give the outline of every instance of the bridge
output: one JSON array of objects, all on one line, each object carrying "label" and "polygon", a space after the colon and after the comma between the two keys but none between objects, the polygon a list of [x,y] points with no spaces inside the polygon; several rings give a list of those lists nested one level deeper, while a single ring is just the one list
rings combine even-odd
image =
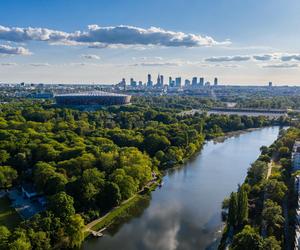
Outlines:
[{"label": "bridge", "polygon": [[188,111],[184,111],[179,114],[182,115],[193,115],[197,113],[205,113],[205,111],[208,115],[215,114],[233,115],[248,116],[264,116],[272,118],[278,118],[283,116],[287,116],[289,110],[285,109],[267,109],[247,108],[236,108],[218,107],[214,107],[206,110],[204,109],[193,109]]},{"label": "bridge", "polygon": [[239,112],[246,113],[250,113],[267,114],[272,114],[287,115],[288,110],[286,109],[266,109],[248,108],[232,108],[214,107],[216,108],[212,108],[208,111],[213,112],[224,112],[241,113]]}]

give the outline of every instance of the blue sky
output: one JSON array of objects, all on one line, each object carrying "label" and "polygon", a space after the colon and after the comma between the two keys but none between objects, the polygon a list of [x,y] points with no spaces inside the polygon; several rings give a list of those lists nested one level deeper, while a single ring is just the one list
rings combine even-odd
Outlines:
[{"label": "blue sky", "polygon": [[31,1],[1,0],[0,5],[0,73],[2,82],[55,82],[74,83],[87,82],[116,83],[123,77],[146,81],[146,73],[180,76],[187,78],[194,76],[203,76],[209,81],[216,75],[223,83],[264,84],[271,80],[276,84],[299,84],[300,46],[300,35],[298,31],[300,26],[300,1],[294,0],[162,0],[143,1],[131,0],[92,1],[88,0],[39,0]]}]

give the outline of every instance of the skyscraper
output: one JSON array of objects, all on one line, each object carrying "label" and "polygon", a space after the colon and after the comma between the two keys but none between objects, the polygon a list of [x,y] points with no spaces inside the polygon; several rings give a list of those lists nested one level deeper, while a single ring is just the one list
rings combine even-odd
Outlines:
[{"label": "skyscraper", "polygon": [[186,79],[185,82],[185,87],[189,87],[190,85],[190,80]]},{"label": "skyscraper", "polygon": [[214,86],[217,86],[218,84],[218,78],[216,76],[214,79]]},{"label": "skyscraper", "polygon": [[192,86],[197,86],[197,77],[193,77],[192,80]]},{"label": "skyscraper", "polygon": [[169,77],[169,86],[173,85],[172,84],[172,77]]},{"label": "skyscraper", "polygon": [[175,80],[175,86],[177,87],[181,87],[181,77],[177,77]]},{"label": "skyscraper", "polygon": [[200,86],[204,86],[204,78],[202,77],[201,76],[199,84]]},{"label": "skyscraper", "polygon": [[164,84],[164,79],[163,75],[160,75],[160,81],[162,87]]},{"label": "skyscraper", "polygon": [[153,85],[153,83],[151,79],[151,74],[148,74],[147,77],[147,87],[152,87]]},{"label": "skyscraper", "polygon": [[131,78],[130,81],[130,86],[132,87],[136,87],[137,86],[137,82],[133,80],[135,79]]},{"label": "skyscraper", "polygon": [[122,78],[122,81],[118,84],[119,88],[124,89],[125,91],[126,87],[126,82],[125,78]]}]

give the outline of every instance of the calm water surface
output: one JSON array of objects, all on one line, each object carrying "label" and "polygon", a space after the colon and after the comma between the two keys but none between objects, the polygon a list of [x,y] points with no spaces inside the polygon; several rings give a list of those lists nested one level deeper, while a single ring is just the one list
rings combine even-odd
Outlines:
[{"label": "calm water surface", "polygon": [[227,139],[223,142],[215,143],[211,141],[206,144],[200,154],[180,169],[169,171],[164,178],[164,187],[153,192],[150,202],[144,202],[130,219],[114,227],[101,238],[87,240],[83,246],[83,250],[93,250],[97,249],[106,250],[169,250],[182,249],[186,250],[216,249],[216,240],[220,235],[220,230],[222,225],[220,213],[222,200],[236,189],[238,184],[243,182],[249,166],[259,155],[259,148],[263,145],[269,145],[278,137],[279,127],[271,127],[239,135]]}]

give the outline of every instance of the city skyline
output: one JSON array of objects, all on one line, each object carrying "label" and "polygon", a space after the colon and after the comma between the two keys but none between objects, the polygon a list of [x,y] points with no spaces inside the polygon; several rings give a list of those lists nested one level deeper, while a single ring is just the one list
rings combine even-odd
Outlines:
[{"label": "city skyline", "polygon": [[[3,0],[1,4],[0,13],[0,82],[89,83],[117,83],[123,78],[133,78],[147,82],[147,73],[152,72],[154,85],[156,81],[154,72],[163,72],[165,76],[181,76],[183,86],[185,78],[192,82],[192,76],[203,75],[213,84],[215,75],[225,84],[251,84],[264,85],[271,81],[276,85],[300,85],[300,52],[300,35],[295,32],[299,26],[300,22],[298,15],[300,8],[300,2],[293,0],[269,0],[262,3],[255,1],[199,1],[167,0],[162,3],[156,0],[145,3],[133,0],[124,2],[119,0],[110,2],[96,1],[37,1]],[[164,83],[169,83],[168,78],[164,78]]]}]

